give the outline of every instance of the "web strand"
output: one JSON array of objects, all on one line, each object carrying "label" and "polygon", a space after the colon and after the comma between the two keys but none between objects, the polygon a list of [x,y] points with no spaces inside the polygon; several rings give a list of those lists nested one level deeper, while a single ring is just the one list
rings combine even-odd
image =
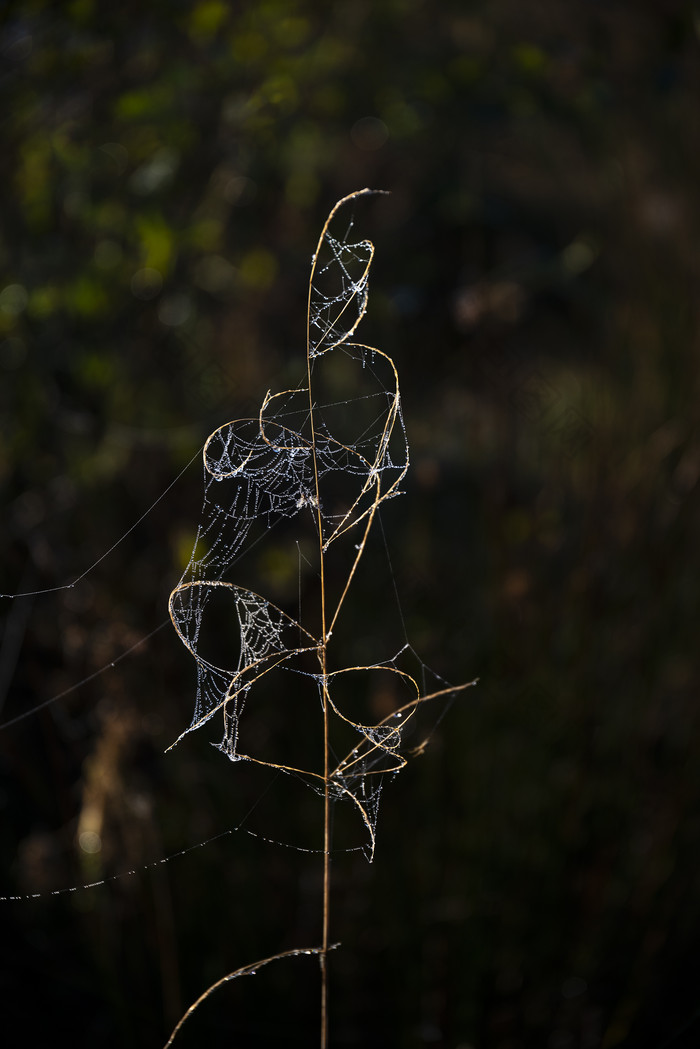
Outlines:
[{"label": "web strand", "polygon": [[72,694],[88,683],[100,677],[107,671],[115,667],[161,631],[169,624],[169,620],[165,620],[148,634],[142,637],[114,659],[89,675],[53,696],[37,705],[0,724],[0,731],[3,731],[35,714]]},{"label": "web strand", "polygon": [[[244,827],[241,822],[237,826],[220,832],[206,839],[150,862],[97,880],[44,892],[0,895],[0,903],[21,902],[65,896],[91,890],[137,876],[153,870],[232,835],[241,832],[265,844],[303,854],[320,855],[324,852],[321,848],[306,847],[272,838]],[[358,845],[334,850],[337,854],[351,853],[363,851],[363,846]]]},{"label": "web strand", "polygon": [[149,515],[199,457],[202,449],[199,449],[173,480],[161,493],[141,516],[93,563],[71,582],[57,586],[16,593],[0,593],[0,598],[12,600],[40,596],[74,588],[77,585],[97,568]]}]

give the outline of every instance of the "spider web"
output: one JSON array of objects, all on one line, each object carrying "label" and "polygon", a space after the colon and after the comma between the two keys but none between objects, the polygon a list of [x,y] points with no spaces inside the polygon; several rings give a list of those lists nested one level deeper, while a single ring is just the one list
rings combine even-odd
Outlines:
[{"label": "spider web", "polygon": [[[265,396],[257,417],[228,422],[210,435],[203,450],[204,502],[192,555],[168,603],[173,626],[197,664],[197,685],[193,721],[173,745],[218,714],[224,723],[220,750],[232,760],[256,762],[302,778],[314,790],[355,805],[369,834],[368,857],[373,857],[376,825],[383,776],[398,772],[407,761],[402,749],[407,726],[420,703],[450,689],[423,697],[414,678],[398,666],[398,656],[379,664],[332,670],[332,647],[329,643],[357,569],[379,506],[398,494],[410,461],[394,361],[382,351],[350,340],[366,311],[369,271],[374,251],[371,241],[354,239],[352,220],[337,234],[338,212],[350,201],[371,192],[365,189],[337,203],[323,229],[312,264],[308,296],[306,374],[297,387]],[[338,726],[355,739],[347,753],[324,775],[318,770],[284,763],[244,749],[240,720],[260,681],[275,670],[305,675]],[[231,569],[251,543],[264,539],[281,521],[301,533],[312,528],[316,537],[323,622],[311,626],[232,578]],[[393,692],[404,694],[377,723],[365,723],[348,681],[374,674],[391,675]],[[203,637],[223,596],[234,613],[238,636],[230,658],[211,658]],[[317,403],[316,392],[331,357],[337,360],[352,387],[364,391],[355,398]],[[332,594],[324,568],[341,547],[345,566],[340,587]]]}]

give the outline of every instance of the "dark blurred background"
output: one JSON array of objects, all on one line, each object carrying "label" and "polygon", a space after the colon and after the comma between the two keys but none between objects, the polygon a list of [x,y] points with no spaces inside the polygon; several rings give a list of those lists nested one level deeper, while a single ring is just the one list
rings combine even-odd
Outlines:
[{"label": "dark blurred background", "polygon": [[[6,0],[0,14],[1,173],[0,223],[1,592],[32,592],[69,583],[100,558],[174,480],[218,424],[253,412],[265,392],[298,381],[303,367],[306,291],[311,252],[335,199],[367,185],[392,191],[358,213],[358,230],[377,246],[362,338],[393,355],[400,371],[413,468],[403,496],[382,517],[409,638],[425,662],[451,681],[481,680],[453,704],[427,751],[385,789],[374,865],[352,852],[335,858],[331,1018],[332,1046],[465,1049],[675,1049],[700,1044],[700,730],[696,652],[700,452],[697,317],[700,220],[700,7],[684,2],[346,0],[338,2]],[[255,958],[319,940],[320,860],[237,832],[162,865],[143,866],[236,826],[310,849],[320,845],[316,808],[289,783],[233,765],[209,746],[220,730],[202,730],[163,754],[192,718],[195,666],[168,625],[120,659],[167,618],[166,601],[188,558],[201,504],[201,466],[196,460],[152,511],[74,588],[1,604],[0,699],[5,722],[108,667],[59,701],[0,732],[2,893],[41,896],[0,905],[3,1030],[21,1030],[21,1044],[156,1048],[207,984]],[[314,958],[283,962],[220,990],[184,1027],[182,1046],[316,1045],[318,976]],[[357,582],[350,614],[360,650],[379,631],[393,654],[403,635],[388,571],[379,592],[372,577]],[[133,869],[139,873],[85,892],[50,893]]]}]

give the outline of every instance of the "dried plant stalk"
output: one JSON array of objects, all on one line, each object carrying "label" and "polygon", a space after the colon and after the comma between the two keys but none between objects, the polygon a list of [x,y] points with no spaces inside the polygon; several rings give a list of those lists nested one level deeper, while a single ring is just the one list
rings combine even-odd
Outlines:
[{"label": "dried plant stalk", "polygon": [[[331,670],[329,649],[334,631],[360,563],[380,504],[397,495],[410,461],[402,414],[397,370],[391,358],[379,350],[350,340],[366,310],[368,277],[374,249],[369,240],[351,241],[352,222],[341,237],[330,231],[341,209],[374,191],[365,188],[338,201],[325,222],[313,258],[308,293],[305,379],[295,388],[265,395],[257,418],[230,421],[210,435],[204,449],[205,497],[195,546],[185,572],[170,596],[169,611],[175,630],[197,662],[198,682],[194,718],[180,738],[220,712],[225,731],[219,748],[232,760],[252,762],[302,779],[323,798],[323,882],[321,945],[282,952],[241,968],[217,981],[190,1007],[171,1035],[170,1045],[188,1016],[223,983],[282,958],[304,953],[319,955],[321,982],[321,1049],[328,1045],[328,968],[330,908],[331,805],[342,800],[354,804],[368,834],[367,856],[372,860],[382,777],[398,772],[406,763],[405,732],[419,706],[469,686],[448,687],[423,695],[414,677],[398,665],[400,654],[381,663]],[[282,763],[244,750],[240,718],[259,681],[274,672],[303,673],[318,692],[323,718],[323,764],[318,770]],[[264,597],[226,578],[257,526],[269,529],[284,519],[312,527],[316,535],[320,622],[311,627]],[[335,405],[318,405],[315,394],[315,371],[332,354],[342,354],[354,369],[364,370],[370,389],[359,398],[342,402],[345,416],[351,416],[350,433],[338,433]],[[367,724],[336,695],[352,675],[388,674],[396,692],[407,696],[377,723]],[[220,666],[204,654],[202,637],[212,600],[225,591],[238,621],[240,646],[236,665]],[[354,735],[354,745],[340,761],[332,759],[331,726],[342,725]],[[343,549],[347,567],[339,588],[329,585],[328,560],[337,549]],[[305,669],[310,656],[318,669]],[[412,751],[422,750],[423,740]]]}]

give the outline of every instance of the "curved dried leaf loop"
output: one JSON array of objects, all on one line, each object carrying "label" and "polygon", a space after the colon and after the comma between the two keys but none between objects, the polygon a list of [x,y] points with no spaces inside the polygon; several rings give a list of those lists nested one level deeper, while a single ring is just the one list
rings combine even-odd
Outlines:
[{"label": "curved dried leaf loop", "polygon": [[[324,951],[324,947],[314,947],[312,948],[297,948],[281,952],[249,964],[227,974],[209,987],[200,996],[187,1010],[178,1022],[164,1046],[164,1049],[169,1049],[184,1024],[207,998],[226,983],[243,976],[254,975],[262,968],[277,960],[294,957],[319,955]],[[337,948],[339,944],[328,945],[326,951]]]}]

